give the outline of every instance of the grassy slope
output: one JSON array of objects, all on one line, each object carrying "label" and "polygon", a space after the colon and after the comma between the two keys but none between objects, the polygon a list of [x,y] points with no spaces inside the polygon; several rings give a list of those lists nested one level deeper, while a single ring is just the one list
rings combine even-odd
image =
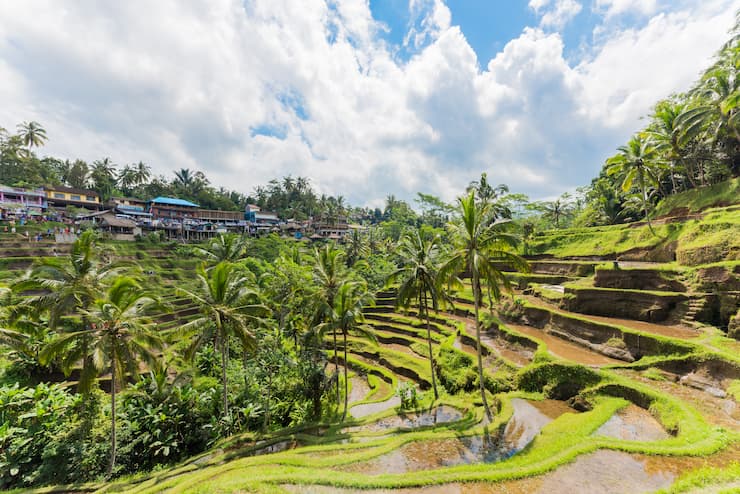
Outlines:
[{"label": "grassy slope", "polygon": [[556,257],[587,256],[609,256],[618,255],[636,249],[664,249],[668,252],[674,252],[679,264],[688,265],[696,265],[740,259],[740,208],[719,208],[705,211],[702,218],[681,222],[654,225],[655,236],[650,231],[646,224],[630,224],[588,228],[546,231],[536,236],[530,244],[530,249],[533,254],[544,254]]},{"label": "grassy slope", "polygon": [[682,193],[671,195],[660,202],[657,206],[654,213],[656,217],[667,215],[674,211],[684,208],[693,213],[710,207],[731,205],[738,203],[740,196],[740,176],[733,179],[710,186],[701,188],[693,189]]}]

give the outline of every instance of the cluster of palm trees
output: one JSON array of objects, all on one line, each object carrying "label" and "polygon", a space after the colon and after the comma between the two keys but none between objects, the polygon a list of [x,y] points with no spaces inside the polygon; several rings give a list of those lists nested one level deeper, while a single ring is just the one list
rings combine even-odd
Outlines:
[{"label": "cluster of palm trees", "polygon": [[[272,267],[258,279],[245,262],[249,240],[238,235],[221,235],[193,252],[204,260],[195,274],[194,282],[175,291],[198,308],[198,316],[172,331],[158,332],[154,317],[172,309],[158,297],[156,288],[143,284],[135,266],[119,266],[92,231],[85,231],[73,245],[69,258],[42,259],[4,295],[0,340],[46,365],[77,376],[79,392],[88,395],[100,377],[110,377],[111,415],[111,454],[108,472],[114,471],[116,456],[116,398],[127,382],[147,369],[162,369],[162,358],[174,341],[187,341],[184,357],[189,360],[205,345],[211,343],[221,358],[222,421],[231,422],[227,370],[234,341],[238,342],[245,365],[270,338],[292,335],[296,348],[299,341],[322,345],[326,339],[337,370],[334,376],[337,414],[342,409],[342,421],[348,414],[349,335],[360,335],[374,341],[373,331],[365,323],[362,310],[375,299],[358,269],[368,254],[366,248],[343,248],[332,243],[314,249],[310,257],[297,247],[284,249]],[[517,240],[502,230],[495,203],[472,192],[458,200],[458,220],[450,225],[448,245],[443,243],[440,235],[430,235],[417,228],[407,230],[391,254],[399,263],[387,282],[398,286],[397,302],[401,306],[417,305],[419,320],[426,323],[430,370],[435,400],[438,396],[429,313],[450,301],[449,291],[461,287],[463,277],[469,277],[473,287],[480,387],[482,401],[489,416],[480,341],[481,327],[479,313],[486,292],[490,301],[499,297],[507,283],[496,263],[503,260],[520,269],[527,269],[524,261],[512,252]],[[343,366],[344,390],[340,390],[339,367]]]},{"label": "cluster of palm trees", "polygon": [[[647,126],[631,138],[627,144],[618,148],[618,153],[607,161],[601,178],[594,181],[592,189],[600,190],[598,181],[610,182],[619,187],[624,195],[622,207],[629,209],[632,202],[649,221],[650,204],[658,198],[692,188],[718,182],[740,174],[740,80],[737,73],[740,62],[740,23],[733,31],[731,40],[721,49],[714,64],[706,70],[694,87],[686,93],[675,95],[656,104]],[[620,217],[605,211],[605,217],[613,222]]]},{"label": "cluster of palm trees", "polygon": [[433,389],[436,400],[438,396],[432,347],[429,311],[451,302],[449,291],[463,287],[463,278],[468,277],[472,285],[476,336],[477,365],[481,398],[487,417],[492,418],[486,394],[481,342],[481,319],[480,314],[484,290],[488,295],[490,305],[500,298],[503,291],[512,289],[501,269],[502,262],[519,271],[528,271],[528,266],[525,260],[515,253],[519,238],[502,230],[502,225],[509,221],[500,216],[501,212],[493,195],[478,195],[473,188],[468,194],[459,198],[456,210],[458,214],[457,220],[449,224],[450,248],[445,249],[439,236],[425,237],[417,230],[406,230],[399,243],[397,253],[400,259],[400,267],[390,276],[390,281],[398,283],[397,305],[407,307],[413,303],[417,303],[419,320],[426,322],[427,340]]}]

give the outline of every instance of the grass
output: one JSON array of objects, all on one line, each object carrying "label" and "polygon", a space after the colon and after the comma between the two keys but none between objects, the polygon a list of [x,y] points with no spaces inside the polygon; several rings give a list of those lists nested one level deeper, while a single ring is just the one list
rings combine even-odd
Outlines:
[{"label": "grass", "polygon": [[[501,338],[536,350],[534,362],[520,370],[496,360],[497,372],[486,371],[487,379],[512,389],[516,384],[528,390],[506,391],[488,394],[497,411],[492,423],[484,424],[477,389],[450,395],[440,386],[440,399],[433,404],[430,391],[421,393],[420,407],[427,408],[445,403],[464,412],[461,421],[421,429],[345,432],[345,427],[367,425],[398,414],[399,410],[389,409],[341,424],[310,424],[265,434],[245,433],[220,442],[209,452],[180,465],[148,474],[139,474],[112,483],[83,485],[83,489],[101,492],[243,492],[283,492],[282,484],[321,485],[358,489],[414,487],[476,481],[497,482],[544,474],[599,448],[654,455],[708,456],[739,440],[739,433],[712,426],[697,410],[677,398],[613,372],[552,361],[545,344],[508,328],[482,309],[486,325],[498,324]],[[412,442],[424,446],[425,442],[496,433],[513,416],[512,398],[539,399],[575,382],[578,394],[594,407],[585,413],[565,413],[546,426],[526,449],[506,460],[490,464],[479,463],[400,474],[368,475],[343,471],[339,467],[366,462],[397,451]],[[350,336],[348,364],[354,374],[365,374],[370,392],[354,405],[382,402],[391,399],[403,373],[417,383],[430,381],[425,324],[413,316],[413,310],[406,314],[375,313],[367,319],[382,344],[378,345]],[[690,342],[655,335],[619,325],[600,325],[617,333],[605,343],[615,346],[625,345],[624,336],[635,335],[656,342],[657,354],[644,357],[637,363],[617,366],[642,369],[645,377],[656,380],[665,379],[659,365],[687,359],[721,359],[738,365],[740,358],[728,338],[710,332]],[[626,248],[630,245],[660,245],[667,240],[645,235],[645,227],[622,226],[554,232],[540,236],[555,251],[576,255],[595,255],[590,249]],[[644,406],[675,436],[656,442],[627,441],[592,435],[603,423],[632,401]],[[687,226],[659,225],[655,228],[680,246],[682,238],[687,252],[705,248],[700,237],[681,236],[696,229],[709,237],[735,222],[733,211],[706,211],[706,221]],[[188,280],[195,262],[173,256],[160,258],[131,244],[116,244],[117,254],[134,256],[144,266],[171,280]],[[470,355],[452,347],[452,342],[463,324],[443,313],[435,316],[431,332],[435,353],[443,348],[455,362],[466,360],[464,371],[476,368]],[[733,465],[725,472],[710,467],[685,475],[668,492],[683,492],[703,486],[728,486],[740,479],[740,467]],[[248,456],[253,450],[288,439],[297,440],[304,446],[297,449],[268,455]],[[536,307],[576,322],[595,322],[568,313]],[[732,381],[727,392],[736,399],[740,399],[740,380]],[[383,347],[383,339],[404,345],[410,352]],[[657,268],[667,271],[690,271],[673,263]],[[512,280],[532,282],[535,275],[513,275]],[[458,296],[472,303],[472,294],[467,286]],[[320,436],[308,433],[319,425],[327,430]],[[736,266],[739,261],[724,260],[715,265]],[[556,291],[542,290],[555,299],[564,295]],[[668,292],[650,292],[657,296],[673,295]],[[440,369],[455,373],[459,369]]]},{"label": "grass", "polygon": [[671,213],[674,209],[684,208],[691,212],[697,212],[709,207],[723,205],[737,204],[740,196],[740,177],[706,187],[702,187],[676,194],[671,195],[662,200],[656,207],[653,215],[657,217]]},{"label": "grass", "polygon": [[681,223],[654,224],[655,236],[650,232],[646,224],[629,224],[577,229],[547,231],[539,234],[530,243],[530,248],[533,254],[548,254],[556,257],[577,256],[616,256],[635,249],[651,249],[655,251],[664,250],[664,256],[675,255],[679,264],[688,266],[740,259],[740,238],[735,233],[740,226],[740,211],[736,208],[719,208],[706,210],[702,218]]}]

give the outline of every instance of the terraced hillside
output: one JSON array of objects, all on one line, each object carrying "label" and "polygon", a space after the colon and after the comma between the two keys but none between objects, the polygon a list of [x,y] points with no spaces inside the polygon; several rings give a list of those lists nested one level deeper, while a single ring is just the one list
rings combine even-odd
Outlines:
[{"label": "terraced hillside", "polygon": [[[730,491],[740,487],[740,343],[726,335],[737,294],[739,261],[692,266],[669,263],[606,260],[593,255],[588,260],[540,257],[531,259],[532,273],[508,273],[516,293],[485,311],[482,347],[485,383],[494,412],[492,421],[485,417],[479,395],[472,291],[469,285],[455,295],[455,303],[432,315],[430,327],[440,398],[433,402],[425,322],[419,322],[417,309],[397,310],[394,290],[378,292],[375,305],[365,309],[365,320],[376,341],[350,334],[347,363],[351,372],[348,421],[314,424],[263,434],[249,432],[221,441],[211,450],[172,469],[103,484],[62,487],[63,491],[126,492],[562,492],[652,492],[663,488],[676,492]],[[157,319],[159,329],[171,329],[191,319],[197,311],[191,301],[177,295],[175,288],[189,285],[197,260],[178,254],[177,249],[154,244],[108,243],[110,263],[136,261],[151,284],[159,287],[168,307]],[[3,276],[6,280],[23,272],[34,256],[57,257],[65,248],[48,242],[32,243],[0,237],[0,249],[6,252]]]},{"label": "terraced hillside", "polygon": [[[469,288],[457,294],[455,305],[432,316],[431,331],[437,376],[444,390],[439,400],[432,403],[425,329],[415,310],[397,311],[393,291],[379,292],[375,306],[366,309],[365,317],[377,341],[350,336],[348,363],[351,370],[349,422],[284,430],[270,435],[244,434],[220,443],[214,449],[171,470],[90,489],[102,492],[365,492],[537,492],[649,492],[664,488],[677,492],[702,492],[706,485],[724,493],[740,487],[740,395],[740,343],[701,321],[706,311],[694,302],[708,299],[701,290],[702,269],[663,264],[536,259],[531,275],[510,274],[518,289],[513,299],[503,302],[487,315],[483,349],[487,389],[495,409],[493,421],[485,420],[477,390],[475,323],[471,316],[472,298]],[[734,264],[722,266],[726,273],[734,273]]]}]

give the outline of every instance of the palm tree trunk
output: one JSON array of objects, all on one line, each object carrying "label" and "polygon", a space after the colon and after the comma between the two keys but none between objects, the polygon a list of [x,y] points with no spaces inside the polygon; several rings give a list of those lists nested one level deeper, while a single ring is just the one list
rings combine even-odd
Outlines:
[{"label": "palm tree trunk", "polygon": [[116,452],[116,364],[115,366],[116,360],[115,350],[113,348],[111,358],[111,454],[108,472],[108,477],[112,476],[115,464]]},{"label": "palm tree trunk", "polygon": [[346,419],[348,408],[348,373],[347,350],[347,332],[346,328],[343,328],[343,334],[344,356],[344,409],[342,418],[342,422]]},{"label": "palm tree trunk", "polygon": [[653,236],[657,236],[652,226],[650,218],[650,212],[648,208],[647,191],[643,176],[641,174],[639,182],[642,192],[642,199],[643,207],[645,212],[645,216],[649,230]]},{"label": "palm tree trunk", "polygon": [[479,283],[477,270],[472,269],[473,274],[474,307],[476,326],[476,348],[478,364],[480,390],[482,401],[486,415],[489,420],[492,420],[492,414],[488,405],[487,400],[484,379],[481,342],[480,337],[479,303]]},{"label": "palm tree trunk", "polygon": [[228,338],[225,334],[222,339],[221,349],[222,351],[222,379],[223,407],[223,419],[228,419],[228,406],[227,383],[227,369],[226,371],[228,356]]},{"label": "palm tree trunk", "polygon": [[428,303],[426,291],[424,291],[423,298],[423,306],[419,308],[424,310],[426,321],[427,337],[429,356],[432,385],[434,394],[435,402],[438,398],[438,392],[436,382],[434,363],[431,338],[430,321],[428,310]]},{"label": "palm tree trunk", "polygon": [[270,409],[272,386],[272,372],[271,373],[268,368],[268,381],[267,398],[265,411],[265,415],[263,423],[263,431],[267,431],[268,426],[270,421]]},{"label": "palm tree trunk", "polygon": [[334,354],[334,358],[336,381],[335,386],[336,390],[337,406],[337,413],[341,403],[341,398],[338,377],[338,354],[337,339],[336,328],[333,328],[333,336]]}]

